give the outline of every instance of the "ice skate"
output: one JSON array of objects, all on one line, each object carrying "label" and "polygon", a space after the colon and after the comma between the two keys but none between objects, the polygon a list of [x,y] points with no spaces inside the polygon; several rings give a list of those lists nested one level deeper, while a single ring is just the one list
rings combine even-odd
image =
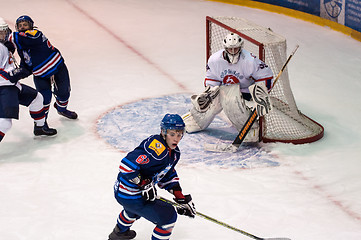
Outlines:
[{"label": "ice skate", "polygon": [[70,119],[77,119],[78,117],[78,116],[76,112],[65,109],[63,111],[59,111],[59,110],[56,103],[54,103],[54,106],[57,110],[58,114]]},{"label": "ice skate", "polygon": [[52,128],[49,128],[49,127],[46,122],[43,126],[36,126],[38,125],[34,124],[34,135],[37,136],[52,136],[57,134],[57,130]]},{"label": "ice skate", "polygon": [[137,233],[133,230],[128,230],[124,232],[120,232],[120,230],[118,226],[116,225],[112,232],[109,236],[109,240],[118,240],[131,239],[135,238],[136,234]]}]

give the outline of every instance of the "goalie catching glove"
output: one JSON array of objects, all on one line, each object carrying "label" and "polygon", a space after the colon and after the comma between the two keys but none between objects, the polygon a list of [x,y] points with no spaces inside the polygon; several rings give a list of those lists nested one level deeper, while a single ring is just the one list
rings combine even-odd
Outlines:
[{"label": "goalie catching glove", "polygon": [[206,112],[210,106],[212,102],[219,94],[219,86],[215,86],[213,87],[207,86],[204,92],[198,95],[195,95],[191,96],[191,101],[197,111],[202,112]]}]

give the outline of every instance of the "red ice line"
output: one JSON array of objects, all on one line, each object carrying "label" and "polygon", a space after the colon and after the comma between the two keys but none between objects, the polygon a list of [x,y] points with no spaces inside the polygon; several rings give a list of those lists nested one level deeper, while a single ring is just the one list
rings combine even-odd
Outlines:
[{"label": "red ice line", "polygon": [[142,54],[124,40],[115,34],[109,29],[88,13],[80,7],[75,4],[71,1],[69,0],[65,0],[77,10],[83,14],[97,25],[108,33],[130,50],[150,65],[152,66],[161,73],[177,85],[184,91],[188,91],[188,90],[183,84],[178,81],[172,76],[166,72],[156,64]]},{"label": "red ice line", "polygon": [[[361,216],[357,213],[353,211],[348,207],[344,205],[341,201],[335,199],[335,197],[331,195],[326,193],[326,192],[320,185],[314,184],[311,187],[319,192],[323,193],[329,201],[340,209],[350,217],[360,222],[361,222]],[[305,176],[302,172],[298,171],[294,171],[295,174],[302,179],[309,182],[312,182],[312,180]]]}]

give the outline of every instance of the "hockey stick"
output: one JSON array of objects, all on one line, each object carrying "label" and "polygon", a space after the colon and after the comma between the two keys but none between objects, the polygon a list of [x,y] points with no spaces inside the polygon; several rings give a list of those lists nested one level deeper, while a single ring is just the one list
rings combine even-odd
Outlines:
[{"label": "hockey stick", "polygon": [[[212,222],[222,226],[240,233],[251,238],[258,240],[292,240],[288,238],[264,238],[258,237],[254,235],[242,230],[232,226],[226,223],[220,221],[216,219],[206,215],[197,211],[196,210],[196,215],[201,217]],[[159,197],[157,198],[174,206],[179,206],[181,205],[177,203],[169,200],[162,197]]]},{"label": "hockey stick", "polygon": [[19,66],[16,59],[13,54],[9,51],[10,58],[11,58],[16,68],[19,68]]},{"label": "hockey stick", "polygon": [[[257,119],[257,116],[256,107],[251,113],[249,117],[240,131],[235,139],[232,144],[226,144],[222,145],[218,144],[205,144],[204,148],[209,151],[222,152],[236,152],[243,141],[245,137]],[[297,50],[299,46],[300,45],[296,45],[295,49],[291,53],[279,72],[275,80],[274,81],[270,91],[272,91],[273,88],[283,72],[289,62]]]}]

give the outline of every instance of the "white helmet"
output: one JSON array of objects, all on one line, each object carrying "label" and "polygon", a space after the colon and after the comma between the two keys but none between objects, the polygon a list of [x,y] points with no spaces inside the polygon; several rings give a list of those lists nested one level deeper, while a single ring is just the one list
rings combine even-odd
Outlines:
[{"label": "white helmet", "polygon": [[11,30],[8,26],[8,25],[3,18],[0,17],[0,42],[4,42],[6,41],[8,36],[11,32]]},{"label": "white helmet", "polygon": [[226,59],[229,63],[234,64],[238,62],[239,58],[239,56],[243,48],[244,44],[244,40],[238,35],[234,33],[228,33],[224,39],[223,43],[225,50],[225,55]]},{"label": "white helmet", "polygon": [[8,25],[3,18],[0,17],[0,31],[5,30],[8,28]]}]

